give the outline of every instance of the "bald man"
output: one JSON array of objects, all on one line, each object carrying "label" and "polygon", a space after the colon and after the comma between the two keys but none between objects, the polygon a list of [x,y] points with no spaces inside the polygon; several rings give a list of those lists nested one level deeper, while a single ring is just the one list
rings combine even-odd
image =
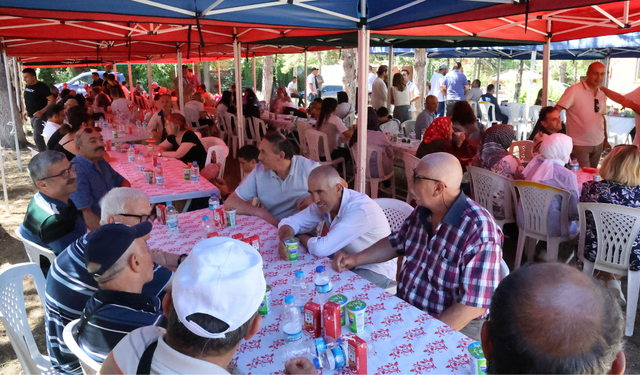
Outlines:
[{"label": "bald man", "polygon": [[607,291],[597,286],[589,277],[572,267],[557,263],[527,264],[502,280],[491,301],[491,316],[482,329],[482,345],[487,364],[487,374],[623,374],[625,369],[625,357],[622,347],[623,330],[625,325],[620,307]]},{"label": "bald man", "polygon": [[[389,224],[383,211],[373,200],[366,195],[344,187],[337,171],[331,166],[320,166],[310,172],[308,180],[308,186],[313,202],[310,206],[298,213],[279,222],[279,232],[280,242],[279,251],[282,259],[289,260],[289,255],[284,244],[285,239],[297,235],[300,242],[313,256],[324,257],[329,256],[335,253],[354,254],[368,248],[380,240],[388,237],[391,233]],[[386,288],[396,275],[396,267],[393,261],[389,261],[363,265],[358,267],[352,267],[352,271],[382,288]],[[314,230],[322,220],[328,225],[329,231],[325,236],[315,236],[308,234]]]},{"label": "bald man", "polygon": [[430,125],[437,116],[437,112],[439,103],[437,97],[433,95],[429,95],[425,101],[425,110],[418,115],[415,124],[415,131],[416,139],[421,140],[422,136],[424,132]]},{"label": "bald man", "polygon": [[589,67],[587,73],[587,79],[566,89],[563,95],[556,105],[556,107],[560,113],[564,108],[567,112],[567,119],[566,123],[567,133],[573,140],[573,150],[570,158],[577,158],[581,168],[586,167],[597,168],[603,149],[610,149],[605,117],[607,97],[603,91],[599,89],[605,76],[605,66],[599,62],[594,62]]},{"label": "bald man", "polygon": [[475,340],[479,340],[482,317],[489,306],[493,293],[499,282],[500,263],[502,256],[503,235],[490,213],[465,195],[460,189],[463,171],[459,162],[453,155],[446,153],[433,153],[422,158],[414,172],[414,194],[418,205],[399,230],[387,238],[383,239],[364,251],[354,254],[337,253],[332,264],[338,272],[365,264],[385,262],[399,256],[404,256],[406,260],[398,279],[398,296],[408,302]]}]

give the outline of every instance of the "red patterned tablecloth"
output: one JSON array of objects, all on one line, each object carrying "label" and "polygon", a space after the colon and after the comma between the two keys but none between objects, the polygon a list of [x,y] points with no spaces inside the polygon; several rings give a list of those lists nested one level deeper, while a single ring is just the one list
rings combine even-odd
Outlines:
[{"label": "red patterned tablecloth", "polygon": [[105,142],[108,140],[112,141],[112,143],[121,143],[138,142],[146,140],[151,138],[144,128],[136,128],[135,124],[131,124],[130,129],[132,130],[132,134],[129,134],[129,129],[124,136],[119,136],[118,138],[114,138],[113,133],[114,128],[110,127],[103,129],[101,133]]},{"label": "red patterned tablecloth", "polygon": [[[248,236],[256,234],[260,235],[260,248],[264,262],[264,272],[267,284],[271,286],[271,312],[263,318],[260,331],[250,340],[242,343],[232,361],[232,366],[236,366],[241,373],[281,374],[284,367],[282,356],[284,339],[279,327],[279,317],[285,296],[290,293],[289,282],[297,270],[304,270],[307,281],[312,282],[316,266],[324,265],[333,282],[333,292],[345,295],[349,300],[358,299],[367,303],[366,319],[368,327],[367,339],[374,344],[375,354],[370,352],[368,360],[368,372],[382,374],[400,373],[405,374],[431,373],[436,374],[471,374],[470,359],[466,346],[473,341],[413,306],[349,271],[339,274],[331,270],[331,259],[314,257],[302,250],[296,262],[281,261],[277,251],[278,242],[277,229],[258,217],[237,216],[237,226],[217,232],[222,236],[231,236],[239,233]],[[159,248],[167,252],[178,253],[187,252],[203,238],[199,228],[202,217],[210,213],[205,209],[179,215],[180,234],[169,236],[165,226],[155,223],[148,243],[150,248]],[[343,333],[348,333],[348,327],[343,327]],[[348,374],[346,369],[337,373]],[[323,373],[335,373],[325,369]]]},{"label": "red patterned tablecloth", "polygon": [[[172,200],[176,201],[204,197],[208,197],[213,193],[219,193],[219,190],[211,183],[207,180],[201,177],[198,183],[185,180],[183,169],[186,165],[178,159],[161,157],[157,159],[162,165],[165,179],[163,187],[153,184],[147,184],[143,173],[137,171],[136,165],[128,162],[126,153],[120,153],[112,150],[108,152],[111,159],[110,163],[113,168],[130,182],[132,187],[144,191],[150,198],[150,203],[160,203]],[[152,169],[152,157],[145,156],[145,169]],[[137,145],[137,152],[142,152],[146,156],[147,150],[147,146]]]},{"label": "red patterned tablecloth", "polygon": [[[268,112],[264,112],[261,116],[261,118],[264,122],[273,126],[279,129],[284,129],[292,132],[296,128],[292,122],[292,115],[285,115],[279,114],[277,115],[273,113]],[[307,121],[303,118],[299,118],[295,121]]]},{"label": "red patterned tablecloth", "polygon": [[578,181],[578,185],[581,189],[582,187],[582,186],[586,181],[590,181],[593,180],[593,173],[584,172],[581,168],[576,174]]},{"label": "red patterned tablecloth", "polygon": [[402,159],[402,154],[407,153],[415,156],[417,149],[421,142],[420,140],[411,140],[410,143],[402,143],[401,141],[395,142],[395,145],[393,146],[394,154],[394,158]]}]

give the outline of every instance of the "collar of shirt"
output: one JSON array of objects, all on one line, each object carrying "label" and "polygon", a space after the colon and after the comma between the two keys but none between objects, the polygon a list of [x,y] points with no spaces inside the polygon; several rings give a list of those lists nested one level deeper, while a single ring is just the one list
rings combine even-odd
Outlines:
[{"label": "collar of shirt", "polygon": [[173,370],[177,373],[202,374],[229,374],[229,372],[216,364],[196,358],[191,357],[181,353],[170,347],[165,341],[164,336],[158,339],[158,344],[154,358],[160,362],[162,366],[166,367]]},{"label": "collar of shirt", "polygon": [[[466,195],[461,191],[459,195],[443,217],[441,223],[445,223],[454,226],[459,226],[464,211],[466,207]],[[428,232],[429,237],[431,237],[437,232],[437,228],[433,229],[433,224],[431,220],[432,214],[431,210],[423,206],[421,206],[424,210],[420,214],[419,219]]]},{"label": "collar of shirt", "polygon": [[[294,167],[295,169],[297,164],[296,161],[296,156],[292,157],[288,175],[286,176],[288,177],[292,176],[294,173]],[[270,170],[269,173],[270,178],[275,178],[281,180],[279,181],[283,181],[274,170]]]},{"label": "collar of shirt", "polygon": [[155,296],[151,296],[143,294],[112,290],[99,289],[93,297],[104,305],[111,304],[125,306],[133,309],[152,313],[156,313],[159,311],[161,303],[159,298]]},{"label": "collar of shirt", "polygon": [[586,81],[582,81],[581,83],[584,89],[593,93],[594,93],[594,97],[597,96],[598,92],[599,92],[599,88],[597,86],[595,90],[590,87],[586,84]]},{"label": "collar of shirt", "polygon": [[[92,168],[96,171],[100,173],[102,173],[97,168],[94,162],[78,154],[77,154],[74,159],[75,164],[76,162],[76,167],[80,166],[82,168]],[[107,162],[103,158],[98,161],[98,163],[102,170],[103,164]]]},{"label": "collar of shirt", "polygon": [[70,204],[73,204],[71,200],[69,200],[69,204],[63,202],[54,198],[48,196],[40,192],[36,192],[36,199],[38,195],[48,203],[49,203],[51,207],[54,211],[58,211],[57,208],[65,208],[70,206]]},{"label": "collar of shirt", "polygon": [[333,221],[336,221],[344,215],[347,208],[348,203],[352,194],[351,190],[347,188],[343,188],[342,192],[343,192],[341,200],[340,208],[335,218],[331,219],[331,213],[323,214],[328,227],[330,228]]}]

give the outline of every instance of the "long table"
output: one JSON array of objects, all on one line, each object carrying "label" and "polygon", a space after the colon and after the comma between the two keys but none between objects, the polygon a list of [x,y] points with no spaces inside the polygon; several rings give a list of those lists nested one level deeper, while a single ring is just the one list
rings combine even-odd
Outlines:
[{"label": "long table", "polygon": [[402,143],[401,141],[397,141],[393,147],[394,154],[394,158],[398,159],[402,159],[404,153],[406,153],[415,156],[417,150],[421,142],[420,140],[411,139],[409,143]]},{"label": "long table", "polygon": [[[373,346],[373,350],[369,350],[368,373],[446,373],[471,374],[470,358],[466,348],[473,340],[463,335],[418,309],[353,273],[348,271],[339,274],[331,269],[331,259],[314,257],[301,248],[298,260],[293,262],[281,260],[278,254],[278,237],[276,228],[260,218],[238,215],[237,226],[218,231],[220,237],[230,237],[235,234],[250,236],[256,234],[260,236],[260,249],[264,262],[264,273],[267,284],[271,286],[271,312],[263,318],[261,328],[251,340],[242,342],[231,364],[242,373],[282,373],[284,366],[282,355],[284,338],[279,327],[279,316],[282,310],[284,296],[290,293],[289,284],[296,271],[304,270],[307,282],[313,282],[316,266],[324,265],[333,282],[333,292],[343,294],[350,300],[359,299],[367,303],[366,322],[369,328],[365,337]],[[188,253],[194,245],[203,239],[199,227],[202,217],[209,214],[208,208],[179,215],[180,234],[168,235],[166,226],[155,223],[148,242],[149,248],[158,248],[164,251],[177,254]],[[348,327],[344,326],[343,334],[348,333]],[[323,373],[335,373],[324,368]],[[346,370],[338,373],[348,374]]]},{"label": "long table", "polygon": [[116,128],[110,127],[104,128],[101,133],[105,142],[109,140],[113,143],[125,143],[138,142],[146,140],[152,139],[145,129],[136,127],[135,124],[130,124],[132,130],[132,134],[127,133],[123,136],[120,136],[114,139],[113,132]]},{"label": "long table", "polygon": [[[262,112],[261,119],[266,123],[274,127],[279,129],[283,129],[288,131],[292,131],[296,129],[296,125],[292,121],[293,115],[288,115],[276,114],[269,112]],[[303,118],[299,118],[295,121],[308,121]]]},{"label": "long table", "polygon": [[[157,159],[162,165],[164,176],[164,186],[161,187],[155,184],[150,184],[146,183],[144,173],[139,172],[136,167],[135,163],[129,163],[127,159],[127,154],[118,152],[112,150],[108,152],[111,159],[110,163],[113,168],[130,182],[132,187],[142,190],[149,196],[151,204],[158,203],[163,203],[167,201],[187,200],[184,210],[185,212],[188,208],[193,198],[209,197],[213,193],[219,193],[219,190],[210,182],[201,176],[199,182],[188,181],[184,179],[184,174],[183,169],[186,165],[181,161],[174,158],[167,158],[161,157]],[[137,145],[137,153],[142,151],[145,156],[145,169],[152,169],[152,158],[147,155],[147,146]],[[205,166],[200,166],[201,169]]]}]

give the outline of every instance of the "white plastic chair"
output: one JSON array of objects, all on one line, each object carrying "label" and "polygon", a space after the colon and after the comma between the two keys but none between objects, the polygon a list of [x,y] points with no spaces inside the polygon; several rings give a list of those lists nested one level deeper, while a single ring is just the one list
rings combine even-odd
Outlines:
[{"label": "white plastic chair", "polygon": [[43,247],[28,240],[21,236],[17,228],[14,233],[22,242],[24,246],[30,261],[39,265],[41,265],[41,258],[44,257],[48,259],[52,265],[56,257],[55,253],[51,250],[47,248]]},{"label": "white plastic chair", "polygon": [[226,146],[226,143],[221,139],[217,137],[204,137],[200,139],[200,140],[203,146],[206,150],[213,146],[217,146],[222,145]]},{"label": "white plastic chair", "polygon": [[[372,199],[377,199],[380,182],[391,179],[391,195],[395,200],[396,194],[395,174],[394,174],[393,170],[387,174],[384,173],[383,162],[383,156],[385,153],[384,149],[373,145],[367,145],[367,158],[366,179],[369,183],[370,187],[370,195]],[[371,160],[375,156],[378,169],[378,177],[374,179],[371,175]]]},{"label": "white plastic chair", "polygon": [[250,144],[254,144],[257,146],[260,141],[267,131],[267,126],[263,120],[258,118],[252,117],[247,117],[246,120],[249,124],[249,128],[251,133],[251,139],[247,139],[245,134],[245,140],[246,138],[245,144],[249,143]]},{"label": "white plastic chair", "polygon": [[236,155],[238,147],[239,138],[238,131],[239,133],[238,125],[237,116],[231,113],[225,113],[225,131],[228,138],[229,146],[233,153],[233,158],[236,159]]},{"label": "white plastic chair", "polygon": [[380,125],[379,129],[384,133],[396,134],[400,134],[401,133],[400,128],[400,124],[397,119],[392,119],[392,120]]},{"label": "white plastic chair", "polygon": [[49,357],[41,354],[38,349],[30,327],[25,304],[23,281],[26,276],[32,276],[41,304],[45,301],[44,295],[45,291],[45,280],[39,265],[35,263],[21,263],[5,267],[0,270],[0,319],[2,323],[25,374],[59,374],[53,367]]},{"label": "white plastic chair", "polygon": [[97,374],[101,367],[101,363],[96,362],[81,349],[73,332],[75,327],[79,323],[80,319],[75,319],[65,326],[63,333],[63,341],[68,348],[78,359],[84,375],[92,375]]},{"label": "white plastic chair", "polygon": [[494,193],[501,190],[505,193],[502,207],[505,217],[499,220],[494,217],[497,224],[503,229],[504,224],[516,222],[514,211],[515,207],[513,197],[513,181],[510,180],[493,172],[477,167],[467,166],[467,170],[470,174],[471,178],[471,184],[474,200],[488,211],[493,217],[494,213]]},{"label": "white plastic chair", "polygon": [[350,113],[342,120],[345,126],[349,129],[352,127],[355,119],[355,113],[351,112],[353,113]]},{"label": "white plastic chair", "polygon": [[[584,262],[583,272],[591,277],[595,269],[622,276],[627,275],[628,279],[627,286],[627,303],[625,336],[633,336],[635,321],[640,290],[640,271],[629,271],[629,260],[631,251],[640,231],[640,209],[631,208],[618,205],[599,203],[578,203],[580,230],[578,257]],[[594,264],[584,258],[586,230],[586,211],[591,212],[594,218],[598,250]]]},{"label": "white plastic chair", "polygon": [[478,111],[478,102],[470,100],[466,100],[472,108],[474,112],[474,113],[477,117]]},{"label": "white plastic chair", "polygon": [[212,146],[207,149],[207,158],[205,163],[205,167],[210,164],[212,159],[212,155],[215,154],[216,159],[216,163],[218,163],[221,165],[219,173],[217,178],[223,178],[226,164],[226,160],[229,153],[229,148],[225,145],[219,145],[215,146]]},{"label": "white plastic chair", "polygon": [[306,131],[314,128],[306,121],[297,118],[296,124],[296,128],[298,133],[299,139],[300,153],[301,151],[302,156],[309,158],[309,153],[306,136]]},{"label": "white plastic chair", "polygon": [[[521,163],[525,164],[531,161],[533,157],[533,141],[527,140],[521,141],[516,141],[512,143],[509,149],[509,153],[514,156],[520,159]],[[515,153],[516,149],[518,151],[517,156]]]},{"label": "white plastic chair", "polygon": [[529,115],[531,119],[531,125],[533,129],[533,125],[534,127],[539,117],[539,114],[542,107],[539,105],[534,105],[530,107],[530,110]]},{"label": "white plastic chair", "polygon": [[406,120],[400,125],[401,131],[402,132],[403,132],[405,137],[409,137],[411,133],[415,131],[415,125],[416,121],[414,120]]},{"label": "white plastic chair", "polygon": [[200,127],[198,122],[199,118],[199,114],[197,110],[191,107],[185,106],[183,109],[184,116],[189,126],[189,127],[194,128]]},{"label": "white plastic chair", "polygon": [[405,173],[407,180],[407,186],[408,190],[407,192],[406,203],[410,203],[412,199],[416,198],[412,196],[412,192],[414,188],[413,171],[416,169],[420,159],[419,159],[413,155],[407,153],[403,153],[402,158],[404,162],[405,168]]},{"label": "white plastic chair", "polygon": [[[337,165],[342,163],[343,178],[346,180],[346,164],[345,159],[341,157],[336,159],[332,159],[330,153],[327,140],[327,136],[325,133],[312,129],[308,129],[305,133],[305,137],[307,141],[307,145],[308,149],[309,159],[316,161],[324,165]],[[321,162],[319,153],[320,141],[322,141],[325,159],[327,161]]]},{"label": "white plastic chair", "polygon": [[508,103],[509,113],[509,124],[514,126],[516,128],[519,124],[521,119],[524,112],[524,105],[517,103]]},{"label": "white plastic chair", "polygon": [[[526,246],[529,261],[533,260],[536,240],[542,240],[547,242],[547,261],[557,262],[560,243],[571,240],[576,237],[578,233],[570,233],[570,222],[568,216],[570,197],[570,192],[551,186],[529,181],[515,181],[515,185],[520,198],[524,215],[524,222],[522,228],[519,223],[519,235],[514,270],[518,269],[520,265],[524,249]],[[553,223],[561,228],[561,236],[557,237],[550,237],[548,233],[548,224],[547,220],[550,207],[552,202],[556,196],[560,196],[561,200],[560,223]]]},{"label": "white plastic chair", "polygon": [[[481,114],[481,118],[482,116],[481,122],[488,128],[493,122],[497,121],[495,114],[495,106],[491,103],[484,101],[479,101],[478,104]],[[493,119],[494,120],[490,120],[490,118]],[[488,115],[491,114],[491,116]]]}]

